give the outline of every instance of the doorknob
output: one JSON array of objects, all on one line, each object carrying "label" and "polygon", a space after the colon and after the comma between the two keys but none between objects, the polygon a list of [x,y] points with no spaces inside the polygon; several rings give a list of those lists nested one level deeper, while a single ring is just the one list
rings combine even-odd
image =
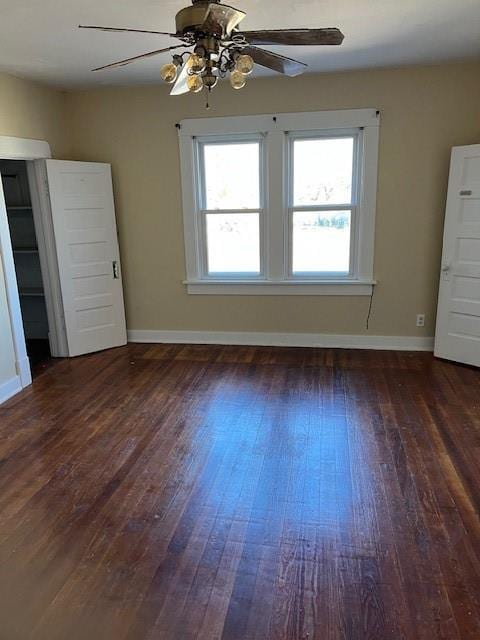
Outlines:
[{"label": "doorknob", "polygon": [[443,264],[441,267],[441,275],[443,280],[445,281],[449,281],[450,279],[451,265],[449,264]]}]

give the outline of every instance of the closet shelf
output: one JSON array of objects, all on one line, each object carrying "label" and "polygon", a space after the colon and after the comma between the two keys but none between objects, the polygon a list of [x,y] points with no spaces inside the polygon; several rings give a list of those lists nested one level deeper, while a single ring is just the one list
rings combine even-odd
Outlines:
[{"label": "closet shelf", "polygon": [[28,247],[21,247],[17,248],[13,248],[13,252],[15,253],[28,254],[38,254],[38,248],[34,247],[26,248]]},{"label": "closet shelf", "polygon": [[40,287],[22,287],[19,289],[19,293],[21,297],[44,297],[44,292],[42,288]]},{"label": "closet shelf", "polygon": [[27,205],[23,206],[24,205],[15,206],[11,206],[7,205],[6,207],[8,211],[22,211],[26,210],[27,211],[31,211],[32,209],[31,205]]}]

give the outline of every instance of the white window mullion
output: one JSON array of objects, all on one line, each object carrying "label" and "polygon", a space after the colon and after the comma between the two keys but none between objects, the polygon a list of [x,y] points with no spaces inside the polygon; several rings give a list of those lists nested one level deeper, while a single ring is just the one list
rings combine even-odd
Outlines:
[{"label": "white window mullion", "polygon": [[300,206],[289,206],[290,211],[303,212],[319,212],[326,211],[324,212],[338,211],[342,211],[351,209],[355,205],[352,203],[344,203],[346,204],[334,205],[330,204],[324,205]]},{"label": "white window mullion", "polygon": [[285,144],[285,135],[283,131],[272,131],[268,133],[266,154],[267,160],[267,196],[266,219],[266,259],[267,279],[275,281],[285,279],[288,271],[286,246],[287,240],[287,218],[285,172],[285,159],[286,155]]}]

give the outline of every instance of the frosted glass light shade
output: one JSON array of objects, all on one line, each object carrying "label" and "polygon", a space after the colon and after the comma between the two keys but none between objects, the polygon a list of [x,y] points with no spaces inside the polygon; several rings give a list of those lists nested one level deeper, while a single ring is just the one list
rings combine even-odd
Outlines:
[{"label": "frosted glass light shade", "polygon": [[161,67],[160,74],[161,77],[166,83],[171,84],[176,81],[178,69],[176,65],[172,63],[167,63]]},{"label": "frosted glass light shade", "polygon": [[235,89],[240,89],[244,87],[246,83],[246,79],[244,74],[237,70],[233,70],[230,76],[230,82],[231,86]]},{"label": "frosted glass light shade", "polygon": [[254,65],[254,61],[252,57],[248,55],[243,54],[238,57],[235,62],[236,68],[238,71],[244,75],[249,75],[253,71]]},{"label": "frosted glass light shade", "polygon": [[194,53],[190,55],[187,63],[189,68],[195,73],[201,73],[205,69],[206,65],[206,60]]},{"label": "frosted glass light shade", "polygon": [[188,78],[187,83],[188,90],[193,93],[197,93],[201,91],[203,88],[203,81],[200,75],[193,75]]}]

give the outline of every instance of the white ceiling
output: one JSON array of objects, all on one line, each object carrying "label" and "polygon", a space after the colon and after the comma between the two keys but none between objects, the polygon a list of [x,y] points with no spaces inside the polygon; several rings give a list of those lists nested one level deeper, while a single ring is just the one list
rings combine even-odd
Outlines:
[{"label": "white ceiling", "polygon": [[[93,74],[89,70],[94,67],[175,43],[169,37],[84,31],[76,28],[79,23],[174,31],[174,13],[188,4],[188,0],[0,0],[0,70],[16,75],[35,79],[60,87],[100,85],[122,85],[158,82],[158,69],[169,58],[166,54],[111,71]],[[270,47],[275,51],[308,63],[311,71],[325,71],[422,63],[480,57],[480,0],[230,0],[233,5],[247,12],[247,17],[241,25],[244,29],[301,27],[339,27],[346,36],[342,47]]]}]

